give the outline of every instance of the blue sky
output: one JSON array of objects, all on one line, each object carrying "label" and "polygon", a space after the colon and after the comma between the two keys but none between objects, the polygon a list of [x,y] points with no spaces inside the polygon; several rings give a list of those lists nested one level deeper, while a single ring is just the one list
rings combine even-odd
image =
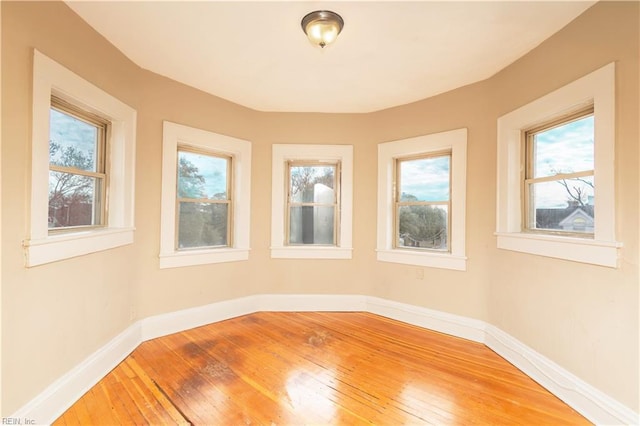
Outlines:
[{"label": "blue sky", "polygon": [[56,110],[50,109],[50,140],[60,144],[61,148],[51,160],[55,164],[61,165],[61,151],[68,147],[73,146],[78,150],[84,153],[87,158],[93,158],[93,167],[92,171],[95,171],[95,161],[94,157],[96,144],[97,132],[96,127]]},{"label": "blue sky", "polygon": [[[593,169],[594,147],[593,140],[594,122],[592,116],[537,134],[535,145],[535,177],[550,176],[558,172],[574,172]],[[441,156],[409,161],[402,161],[401,166],[401,192],[413,195],[424,201],[447,201],[449,197],[449,177],[450,165],[448,156]],[[50,121],[51,139],[61,145],[62,149],[69,146],[74,146],[89,157],[93,157],[95,151],[96,137],[95,127],[51,108]],[[188,152],[188,159],[198,168],[199,172],[205,179],[205,189],[208,197],[226,191],[226,160]],[[567,192],[558,182],[536,184],[536,208],[560,208],[567,206]],[[55,162],[61,157],[59,151],[52,161]],[[571,185],[580,185],[576,181]]]},{"label": "blue sky", "polygon": [[440,156],[413,160],[408,160],[400,162],[400,177],[401,185],[400,192],[416,196],[421,201],[449,201],[450,161],[450,156]]},{"label": "blue sky", "polygon": [[185,158],[198,168],[198,174],[202,175],[205,179],[205,183],[204,186],[207,198],[212,198],[216,194],[226,192],[227,186],[226,178],[227,170],[227,160],[223,158],[210,156],[189,152],[180,151],[180,156]]},{"label": "blue sky", "polygon": [[[593,170],[594,166],[594,124],[593,115],[543,132],[536,135],[535,146],[534,177],[552,176],[557,173],[566,173]],[[566,207],[568,194],[559,182],[536,183],[536,208],[557,208]],[[594,191],[578,181],[569,181],[570,186],[578,185],[584,187],[592,196]]]},{"label": "blue sky", "polygon": [[593,149],[593,132],[594,126],[593,115],[556,128],[540,133],[536,136],[535,177],[550,176],[556,171],[563,172],[575,172],[593,169],[594,154]]}]

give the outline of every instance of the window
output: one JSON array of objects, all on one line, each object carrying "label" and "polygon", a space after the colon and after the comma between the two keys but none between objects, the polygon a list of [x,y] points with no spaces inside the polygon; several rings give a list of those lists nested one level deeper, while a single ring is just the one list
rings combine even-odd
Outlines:
[{"label": "window", "polygon": [[378,144],[378,211],[377,234],[377,258],[381,261],[458,270],[466,270],[465,242],[466,160],[466,128],[408,139]]},{"label": "window", "polygon": [[498,119],[497,224],[497,248],[604,266],[617,267],[620,243],[615,241],[615,205],[614,170],[615,135],[615,67],[612,63],[503,116]]},{"label": "window", "polygon": [[301,145],[295,144],[285,145],[277,144],[273,146],[272,181],[272,223],[271,254],[272,258],[308,258],[347,259],[351,258],[352,224],[352,167],[353,147],[348,145]]},{"label": "window", "polygon": [[555,122],[546,124],[525,132],[525,165],[524,196],[525,230],[581,236],[593,237],[595,208],[594,161],[594,130],[593,107],[586,109]]},{"label": "window", "polygon": [[26,266],[30,267],[104,250],[132,243],[134,228],[134,199],[136,111],[39,52],[34,50],[33,83],[31,187],[29,236],[24,241]]},{"label": "window", "polygon": [[49,156],[49,209],[48,224],[50,233],[61,230],[75,230],[95,226],[104,226],[106,221],[106,209],[105,196],[107,191],[106,156],[106,136],[109,123],[105,120],[81,110],[53,96],[51,103],[50,118]]},{"label": "window", "polygon": [[163,125],[163,154],[160,267],[166,268],[244,260],[248,259],[249,243],[251,144],[246,141],[165,121]]},{"label": "window", "polygon": [[178,147],[177,183],[177,205],[178,227],[177,250],[208,247],[227,247],[233,244],[230,234],[231,204],[230,172],[232,165],[232,158],[227,156],[193,150],[186,147]]},{"label": "window", "polygon": [[288,204],[287,209],[288,229],[287,245],[302,245],[311,244],[337,246],[339,199],[340,164],[317,164],[293,161],[288,163]]},{"label": "window", "polygon": [[396,158],[396,170],[394,186],[396,189],[395,200],[395,247],[449,252],[450,194],[450,165],[451,157],[450,153],[424,156],[416,158]]}]

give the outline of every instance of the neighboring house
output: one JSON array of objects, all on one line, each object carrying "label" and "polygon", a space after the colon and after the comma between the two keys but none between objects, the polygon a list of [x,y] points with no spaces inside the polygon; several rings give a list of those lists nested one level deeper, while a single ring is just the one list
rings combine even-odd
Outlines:
[{"label": "neighboring house", "polygon": [[561,221],[560,221],[559,225],[563,230],[567,231],[586,232],[593,233],[594,229],[593,206],[587,206],[591,208],[591,214],[589,214],[579,207]]},{"label": "neighboring house", "polygon": [[557,229],[566,231],[585,232],[593,233],[594,227],[594,205],[578,205],[573,203],[565,208],[546,208],[536,209],[536,227],[542,229]]}]

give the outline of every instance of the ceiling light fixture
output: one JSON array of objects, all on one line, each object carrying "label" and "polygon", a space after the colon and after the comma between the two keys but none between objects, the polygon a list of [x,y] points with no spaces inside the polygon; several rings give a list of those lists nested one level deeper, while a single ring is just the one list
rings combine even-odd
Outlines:
[{"label": "ceiling light fixture", "polygon": [[313,44],[323,48],[334,41],[344,26],[344,22],[341,16],[331,11],[319,10],[310,13],[303,17],[301,24],[303,30],[309,39]]}]

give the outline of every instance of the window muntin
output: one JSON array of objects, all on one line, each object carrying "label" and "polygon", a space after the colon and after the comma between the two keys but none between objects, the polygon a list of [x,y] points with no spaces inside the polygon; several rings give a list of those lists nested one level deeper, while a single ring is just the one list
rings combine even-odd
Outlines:
[{"label": "window muntin", "polygon": [[177,156],[176,239],[177,250],[223,247],[232,247],[231,222],[232,215],[231,182],[232,158],[221,154],[201,151],[184,147],[179,147]]},{"label": "window muntin", "polygon": [[[378,162],[377,257],[379,261],[456,270],[466,270],[465,238],[466,229],[466,158],[467,128],[447,131],[378,144]],[[411,187],[409,177],[405,177],[405,185],[398,181],[398,160],[412,160],[433,157],[439,157],[449,154],[449,177],[441,180],[450,182],[448,197],[442,195],[433,197],[438,191],[429,194],[434,198],[429,198],[425,195],[417,197],[427,201],[441,201],[448,200],[447,251],[424,248],[420,249],[398,246],[399,227],[397,222],[396,203],[403,191],[408,194],[417,190]],[[433,176],[432,183],[439,181]],[[424,181],[417,180],[421,186]]]},{"label": "window muntin", "polygon": [[80,109],[56,97],[52,97],[50,110],[48,208],[48,223],[49,233],[63,231],[79,230],[106,225],[106,197],[108,180],[106,170],[106,144],[109,122],[95,115]]},{"label": "window muntin", "polygon": [[414,157],[396,159],[395,164],[396,169],[395,178],[395,247],[400,248],[424,250],[449,251],[450,227],[451,153],[447,152]]},{"label": "window muntin", "polygon": [[287,230],[285,245],[321,245],[338,246],[340,184],[340,162],[332,163],[322,163],[311,161],[287,161],[287,205],[285,230]]},{"label": "window muntin", "polygon": [[594,121],[593,106],[570,115],[525,132],[525,170],[523,206],[525,230],[535,232],[570,234],[580,236],[593,237],[595,216],[594,147]]}]

